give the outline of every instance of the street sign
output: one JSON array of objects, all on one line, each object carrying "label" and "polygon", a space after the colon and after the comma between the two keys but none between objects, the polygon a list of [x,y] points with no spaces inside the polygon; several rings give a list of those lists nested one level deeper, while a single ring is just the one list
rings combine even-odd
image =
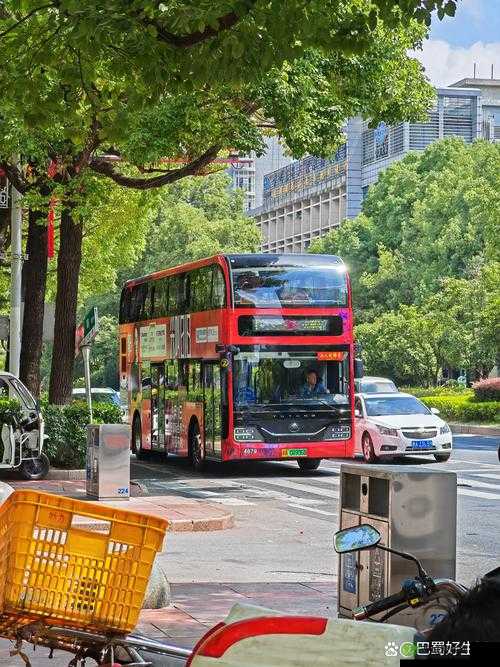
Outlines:
[{"label": "street sign", "polygon": [[85,386],[86,390],[86,397],[89,410],[90,420],[91,424],[93,420],[91,389],[90,358],[90,347],[99,329],[98,314],[97,307],[92,307],[85,315],[83,319],[83,323],[78,326],[75,332],[75,345],[82,353],[84,365]]},{"label": "street sign", "polygon": [[94,307],[85,314],[83,321],[83,338],[80,342],[80,347],[90,344],[95,337],[98,331],[99,327],[98,316],[98,312],[97,307]]}]

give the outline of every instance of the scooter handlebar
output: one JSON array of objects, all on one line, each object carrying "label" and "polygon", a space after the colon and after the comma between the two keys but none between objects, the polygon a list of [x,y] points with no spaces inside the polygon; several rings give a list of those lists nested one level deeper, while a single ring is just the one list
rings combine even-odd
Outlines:
[{"label": "scooter handlebar", "polygon": [[402,590],[397,593],[382,599],[376,601],[367,605],[361,606],[353,610],[354,619],[359,620],[363,620],[395,607],[400,604],[407,601],[407,591]]}]

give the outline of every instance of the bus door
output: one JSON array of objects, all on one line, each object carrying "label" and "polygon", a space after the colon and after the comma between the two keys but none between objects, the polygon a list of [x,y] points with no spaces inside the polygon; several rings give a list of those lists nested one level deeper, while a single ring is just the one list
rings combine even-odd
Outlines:
[{"label": "bus door", "polygon": [[216,362],[209,362],[204,364],[204,393],[205,415],[204,419],[205,429],[205,446],[207,454],[219,457],[221,456],[221,373],[220,364],[217,360]]},{"label": "bus door", "polygon": [[165,438],[165,447],[168,452],[172,452],[177,454],[181,454],[183,450],[183,440],[188,439],[183,435],[182,410],[183,403],[185,399],[185,384],[182,378],[182,368],[181,363],[176,359],[166,361],[165,396],[164,410]]},{"label": "bus door", "polygon": [[165,447],[165,366],[163,362],[161,363],[151,363],[151,443],[152,449],[158,449],[163,450]]}]

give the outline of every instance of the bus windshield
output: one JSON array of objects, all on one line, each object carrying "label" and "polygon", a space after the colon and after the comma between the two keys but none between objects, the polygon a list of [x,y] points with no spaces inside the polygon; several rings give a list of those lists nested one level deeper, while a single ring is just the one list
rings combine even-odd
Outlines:
[{"label": "bus windshield", "polygon": [[318,353],[311,351],[298,352],[262,351],[239,352],[234,358],[233,369],[233,386],[235,409],[240,409],[260,407],[267,409],[278,404],[301,406],[305,409],[346,405],[349,401],[349,369],[347,352],[338,353],[341,358],[339,361],[318,361]]},{"label": "bus windshield", "polygon": [[233,269],[234,306],[267,307],[290,307],[305,306],[328,307],[334,306],[343,307],[348,306],[347,281],[344,265],[333,267],[326,266],[318,267],[297,267],[277,266]]}]

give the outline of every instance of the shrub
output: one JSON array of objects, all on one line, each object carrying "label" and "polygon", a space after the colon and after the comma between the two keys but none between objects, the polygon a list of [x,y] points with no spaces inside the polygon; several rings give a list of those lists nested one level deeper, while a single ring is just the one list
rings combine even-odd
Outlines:
[{"label": "shrub", "polygon": [[500,401],[500,378],[491,378],[475,382],[472,386],[476,400],[479,401]]},{"label": "shrub", "polygon": [[400,391],[406,392],[418,397],[443,396],[449,395],[452,396],[467,396],[472,397],[473,394],[471,390],[464,386],[459,384],[449,385],[444,385],[433,387],[401,387]]},{"label": "shrub", "polygon": [[434,407],[440,410],[440,415],[444,418],[452,421],[463,422],[492,422],[500,420],[500,401],[478,402],[468,395],[463,396],[458,395],[456,396],[432,396],[422,397],[421,400],[429,407]]},{"label": "shrub", "polygon": [[0,400],[0,425],[7,423],[7,424],[12,423],[13,418],[20,420],[22,415],[22,413],[19,401],[14,399],[2,398]]},{"label": "shrub", "polygon": [[[90,420],[87,403],[78,401],[65,406],[45,405],[42,410],[45,421],[45,431],[48,437],[45,442],[44,450],[53,466],[61,468],[84,468],[86,461],[86,427]],[[93,423],[121,423],[121,411],[119,407],[113,404],[103,403],[93,403]]]}]

